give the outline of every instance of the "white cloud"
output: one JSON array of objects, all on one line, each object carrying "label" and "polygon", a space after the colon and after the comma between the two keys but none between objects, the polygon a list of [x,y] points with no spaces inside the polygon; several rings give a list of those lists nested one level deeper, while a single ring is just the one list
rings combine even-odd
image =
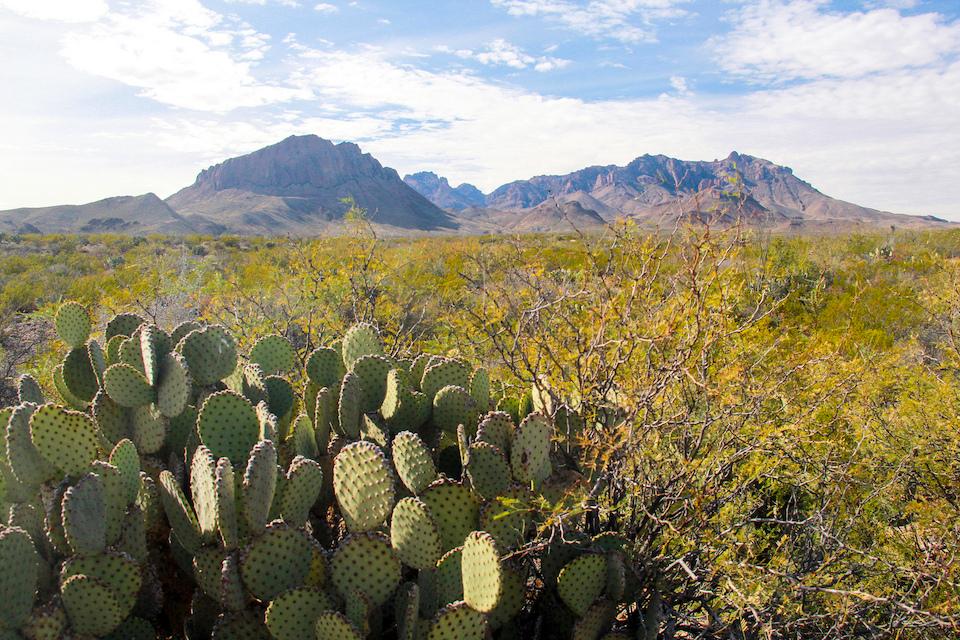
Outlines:
[{"label": "white cloud", "polygon": [[223,0],[230,4],[241,4],[265,6],[271,2],[275,2],[276,4],[290,8],[298,8],[302,5],[296,0]]},{"label": "white cloud", "polygon": [[651,42],[657,40],[653,21],[684,16],[688,12],[680,6],[688,4],[688,0],[491,0],[492,5],[506,10],[512,16],[540,16],[572,30],[593,38],[607,38],[627,43]]},{"label": "white cloud", "polygon": [[0,11],[6,10],[28,18],[66,22],[89,22],[98,19],[108,11],[108,6],[105,0],[0,0]]},{"label": "white cloud", "polygon": [[319,3],[314,6],[314,10],[323,14],[331,14],[339,12],[339,8],[335,5],[330,3]]},{"label": "white cloud", "polygon": [[269,48],[269,36],[258,32],[246,24],[228,20],[193,0],[149,0],[124,10],[111,13],[91,27],[71,32],[63,39],[62,52],[66,60],[77,69],[137,88],[141,95],[171,106],[203,111],[227,111],[241,107],[253,107],[289,101],[306,95],[291,88],[258,79],[254,73],[255,63],[263,57]]},{"label": "white cloud", "polygon": [[686,78],[682,76],[672,76],[669,80],[671,86],[677,94],[684,96],[689,95],[692,93]]},{"label": "white cloud", "polygon": [[570,64],[570,60],[549,56],[534,56],[527,53],[520,47],[501,39],[495,39],[489,43],[481,50],[460,49],[454,50],[447,47],[437,47],[437,51],[452,54],[464,59],[471,59],[485,65],[496,66],[504,66],[519,70],[531,68],[539,72],[546,72],[566,67]]},{"label": "white cloud", "polygon": [[779,81],[833,77],[856,78],[867,74],[922,67],[942,62],[960,51],[960,21],[948,22],[940,14],[930,13],[908,16],[888,8],[848,13],[830,11],[827,0],[761,0],[741,9],[734,17],[735,28],[730,34],[712,39],[711,44],[723,69],[734,75],[758,81]]}]

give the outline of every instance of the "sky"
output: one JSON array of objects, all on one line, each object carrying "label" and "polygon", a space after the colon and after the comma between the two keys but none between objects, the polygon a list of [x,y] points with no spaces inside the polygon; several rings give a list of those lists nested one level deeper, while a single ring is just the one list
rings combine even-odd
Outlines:
[{"label": "sky", "polygon": [[329,0],[0,0],[0,208],[87,202],[110,196],[155,192],[163,198],[192,183],[201,168],[297,134],[311,133],[336,141],[351,140],[401,174],[430,169],[456,183],[469,182],[488,192],[508,181],[575,170],[594,164],[624,164],[646,152],[699,161],[723,158],[734,150],[783,164],[828,195],[887,211],[960,217],[960,0]]}]

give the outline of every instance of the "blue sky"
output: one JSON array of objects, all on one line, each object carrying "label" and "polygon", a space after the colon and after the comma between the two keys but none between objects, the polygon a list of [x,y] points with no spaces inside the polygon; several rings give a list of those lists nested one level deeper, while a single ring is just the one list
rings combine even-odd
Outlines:
[{"label": "blue sky", "polygon": [[248,152],[294,133],[314,133],[333,140],[352,140],[402,174],[427,169],[488,191],[510,180],[574,170],[592,164],[624,163],[643,153],[661,153],[685,159],[714,159],[735,149],[786,165],[829,195],[887,210],[960,217],[955,185],[960,184],[960,2],[953,0],[463,0],[452,2],[364,0],[0,0],[0,80],[8,98],[0,103],[0,208],[89,201],[112,195],[153,191],[164,197],[191,182],[199,170],[226,157]]}]

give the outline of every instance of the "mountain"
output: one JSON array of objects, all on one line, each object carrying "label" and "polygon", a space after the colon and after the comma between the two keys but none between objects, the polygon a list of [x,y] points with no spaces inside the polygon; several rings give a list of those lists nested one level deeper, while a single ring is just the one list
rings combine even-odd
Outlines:
[{"label": "mountain", "polygon": [[451,187],[446,178],[439,177],[434,173],[425,171],[403,177],[404,182],[438,206],[449,211],[460,211],[472,207],[484,207],[486,203],[485,195],[473,185],[465,183],[455,188]]},{"label": "mountain", "polygon": [[[739,218],[753,224],[782,228],[800,227],[877,226],[896,225],[909,227],[950,224],[936,218],[901,215],[871,209],[829,197],[794,175],[792,170],[763,159],[733,152],[724,160],[704,161],[683,161],[660,155],[643,155],[626,165],[593,166],[563,175],[546,175],[505,184],[486,196],[484,207],[492,218],[503,212],[534,212],[545,203],[575,203],[608,221],[622,217],[632,218],[651,225],[668,224],[680,217],[729,223]],[[471,217],[480,217],[475,210]]]},{"label": "mountain", "polygon": [[65,205],[35,208],[21,208],[0,212],[0,230],[19,233],[114,233],[137,234],[153,233],[174,234],[201,233],[207,232],[202,224],[198,226],[180,215],[166,203],[153,193],[143,195],[114,197],[82,205]]},{"label": "mountain", "polygon": [[312,235],[337,228],[349,208],[343,199],[352,198],[358,206],[366,210],[370,220],[380,225],[404,230],[423,231],[456,230],[457,222],[451,215],[432,203],[402,181],[395,170],[383,167],[377,160],[352,143],[335,144],[314,135],[292,137],[244,156],[231,159],[202,171],[193,184],[168,198],[166,202],[182,216],[198,216],[224,226],[232,233]]}]

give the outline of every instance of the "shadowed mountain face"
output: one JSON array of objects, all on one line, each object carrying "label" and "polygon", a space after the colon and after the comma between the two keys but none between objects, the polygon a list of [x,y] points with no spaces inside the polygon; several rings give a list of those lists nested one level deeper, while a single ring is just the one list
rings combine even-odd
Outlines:
[{"label": "shadowed mountain face", "polygon": [[440,177],[431,172],[420,172],[415,174],[404,176],[404,182],[438,206],[451,211],[460,211],[472,207],[483,207],[487,203],[484,194],[474,186],[464,183],[455,188],[451,187],[447,179]]},{"label": "shadowed mountain face", "polygon": [[224,226],[233,233],[313,235],[329,229],[342,220],[349,207],[343,200],[350,197],[378,224],[409,230],[454,230],[458,224],[454,218],[405,184],[393,169],[385,168],[374,158],[351,143],[334,144],[316,136],[295,136],[247,155],[231,159],[202,171],[194,184],[168,198],[167,203],[183,215],[203,217]]}]

